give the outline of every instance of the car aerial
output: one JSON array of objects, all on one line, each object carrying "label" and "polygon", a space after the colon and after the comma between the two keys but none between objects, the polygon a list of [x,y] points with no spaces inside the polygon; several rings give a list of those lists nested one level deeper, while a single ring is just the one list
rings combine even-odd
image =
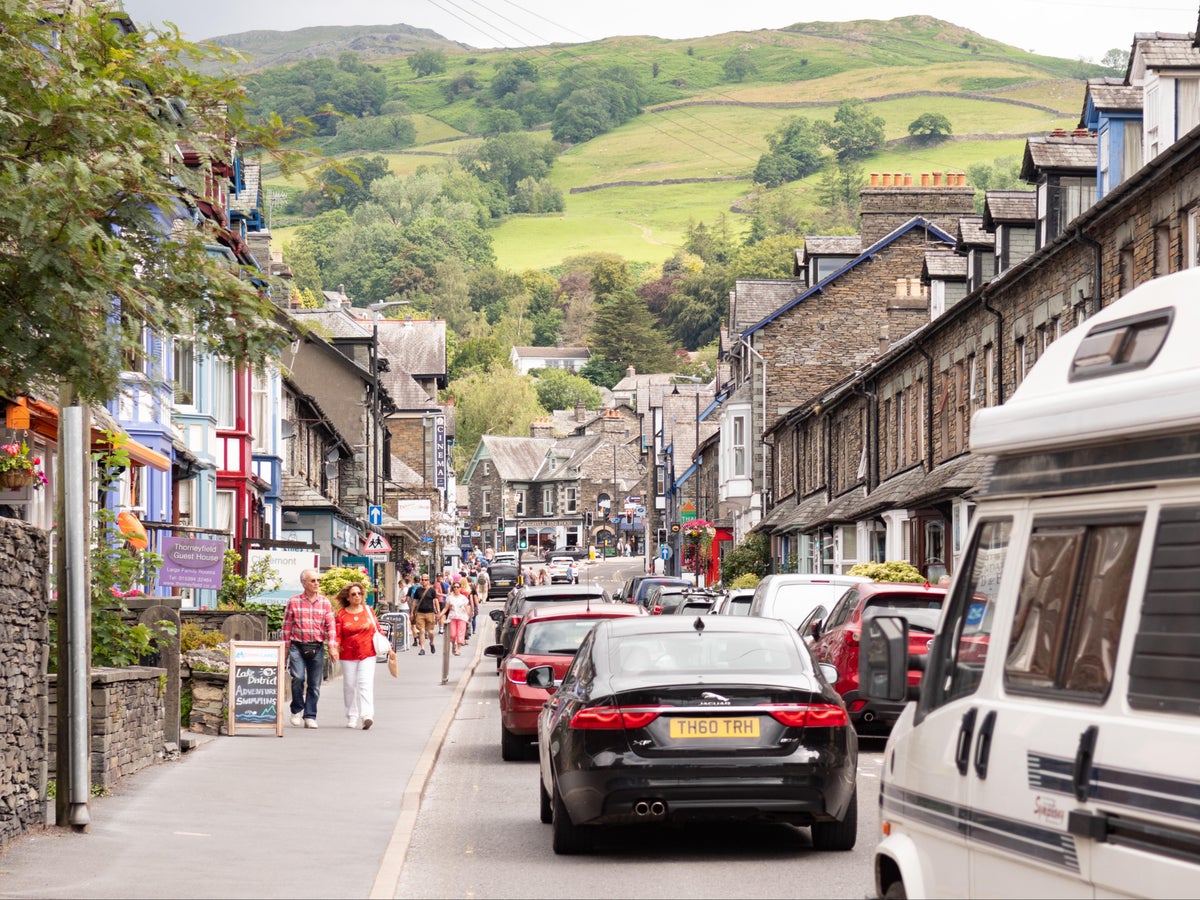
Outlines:
[{"label": "car aerial", "polygon": [[[561,679],[586,634],[597,621],[606,618],[648,615],[642,608],[625,604],[571,601],[540,606],[529,610],[516,633],[511,654],[504,656],[499,690],[501,718],[501,757],[507,761],[521,758],[537,736],[537,717],[547,698],[546,690],[527,687],[525,673],[534,666],[551,665],[556,679]],[[485,655],[504,654],[503,646],[498,644],[485,649]]]},{"label": "car aerial", "polygon": [[496,626],[495,646],[502,648],[503,652],[489,652],[493,647],[485,648],[485,653],[496,658],[498,671],[502,666],[504,657],[510,652],[517,632],[524,616],[531,609],[550,604],[575,601],[586,601],[602,603],[612,602],[604,589],[597,586],[580,584],[576,585],[546,585],[542,586],[522,585],[511,592],[502,610],[494,609],[488,614]]},{"label": "car aerial", "polygon": [[638,826],[695,821],[764,821],[811,827],[812,845],[819,850],[852,850],[857,826],[856,770],[858,742],[843,703],[793,629],[775,618],[658,616],[600,620],[588,634],[555,691],[552,666],[532,667],[526,674],[527,686],[553,690],[538,718],[540,820],[552,825],[552,847],[560,855],[590,850],[599,826]]},{"label": "car aerial", "polygon": [[652,588],[661,585],[669,585],[681,587],[694,587],[694,583],[685,579],[669,576],[640,575],[633,578],[628,582],[622,592],[625,602],[635,603],[648,608],[649,593]]},{"label": "car aerial", "polygon": [[869,578],[848,575],[788,573],[767,575],[756,585],[748,616],[780,618],[786,621],[794,628],[798,628],[815,606],[824,605],[828,608],[851,586],[871,582]]},{"label": "car aerial", "polygon": [[515,564],[499,563],[493,563],[488,570],[488,585],[487,600],[506,598],[511,590],[516,586],[519,570]]},{"label": "car aerial", "polygon": [[571,567],[575,562],[574,558],[565,556],[555,556],[550,558],[546,565],[547,573],[551,584],[560,583],[571,583]]},{"label": "car aerial", "polygon": [[819,662],[831,663],[838,670],[838,679],[834,686],[845,702],[852,722],[860,732],[874,731],[886,733],[896,721],[906,703],[867,698],[859,689],[859,652],[864,619],[874,615],[900,616],[908,622],[910,667],[908,677],[910,685],[919,685],[922,671],[911,667],[911,657],[926,655],[928,645],[934,634],[947,592],[946,588],[913,583],[872,582],[849,588],[830,610],[829,615],[812,626],[812,648]]},{"label": "car aerial", "polygon": [[726,591],[719,602],[714,612],[723,615],[734,615],[739,616],[748,614],[754,592],[754,588],[734,588]]}]

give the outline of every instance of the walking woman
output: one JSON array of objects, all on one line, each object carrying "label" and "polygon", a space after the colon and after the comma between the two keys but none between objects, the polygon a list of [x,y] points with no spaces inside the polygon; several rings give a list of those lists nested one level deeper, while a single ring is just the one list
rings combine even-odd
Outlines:
[{"label": "walking woman", "polygon": [[373,645],[373,635],[377,627],[373,612],[366,606],[364,589],[361,584],[353,582],[343,587],[336,596],[341,608],[336,615],[336,629],[338,644],[341,648],[341,663],[343,678],[343,691],[347,720],[346,727],[369,729],[374,721],[373,693],[376,665],[376,652]]},{"label": "walking woman", "polygon": [[465,644],[466,626],[471,614],[471,599],[464,593],[462,580],[452,583],[450,594],[446,598],[443,608],[449,620],[451,642],[454,655],[460,655],[460,649]]}]

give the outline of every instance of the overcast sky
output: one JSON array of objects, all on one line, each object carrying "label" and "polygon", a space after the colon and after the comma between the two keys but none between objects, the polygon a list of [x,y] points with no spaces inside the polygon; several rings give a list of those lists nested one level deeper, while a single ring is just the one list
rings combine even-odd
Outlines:
[{"label": "overcast sky", "polygon": [[556,42],[575,43],[616,35],[648,34],[664,38],[684,39],[726,32],[785,27],[798,22],[863,19],[885,19],[920,14],[933,16],[1019,48],[1055,57],[1099,59],[1110,49],[1129,50],[1134,32],[1191,32],[1197,24],[1198,3],[1173,0],[1122,3],[1115,0],[1011,0],[1001,3],[990,0],[846,0],[831,10],[822,4],[798,0],[742,0],[738,2],[708,2],[701,0],[408,0],[206,0],[202,4],[177,0],[124,0],[123,6],[140,28],[171,21],[192,41],[257,29],[290,30],[319,25],[405,24],[430,29],[445,37],[479,48],[533,46]]}]

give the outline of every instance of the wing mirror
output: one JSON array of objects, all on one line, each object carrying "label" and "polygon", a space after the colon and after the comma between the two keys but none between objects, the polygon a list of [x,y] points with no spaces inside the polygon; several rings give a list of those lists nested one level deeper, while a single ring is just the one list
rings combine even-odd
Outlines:
[{"label": "wing mirror", "polygon": [[526,684],[531,687],[544,689],[554,693],[555,689],[553,667],[548,665],[534,667],[529,669],[526,674]]}]

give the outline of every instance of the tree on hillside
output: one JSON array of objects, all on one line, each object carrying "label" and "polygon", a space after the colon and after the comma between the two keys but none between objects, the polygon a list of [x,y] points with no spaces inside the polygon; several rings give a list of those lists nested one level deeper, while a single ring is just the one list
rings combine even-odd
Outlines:
[{"label": "tree on hillside", "polygon": [[608,360],[594,354],[580,371],[579,375],[591,383],[611,390],[625,375],[625,369],[617,363]]},{"label": "tree on hillside", "polygon": [[1107,51],[1101,59],[1100,65],[1113,70],[1123,73],[1128,68],[1129,55],[1129,51],[1116,48]]},{"label": "tree on hillside", "polygon": [[258,363],[270,357],[288,337],[274,323],[274,307],[240,272],[212,259],[207,247],[218,240],[215,227],[195,227],[185,196],[204,196],[205,170],[188,168],[177,149],[188,142],[203,160],[228,161],[228,135],[236,135],[247,154],[270,135],[253,133],[243,117],[238,86],[231,80],[202,76],[189,67],[202,60],[229,58],[179,39],[176,32],[124,32],[101,11],[65,16],[49,26],[44,4],[0,3],[0,191],[5,198],[0,214],[0,394],[13,398],[54,382],[68,382],[82,401],[103,401],[116,396],[125,354],[142,353],[145,326],[160,335],[194,335],[198,352],[214,352],[237,362]]},{"label": "tree on hillside", "polygon": [[942,140],[952,134],[952,126],[947,117],[939,113],[924,113],[908,125],[908,132],[911,136],[928,141]]},{"label": "tree on hillside", "polygon": [[862,159],[873,153],[883,145],[885,136],[884,128],[886,123],[882,117],[872,114],[867,104],[859,98],[849,98],[840,103],[828,132],[827,143],[841,161]]},{"label": "tree on hillside", "polygon": [[673,371],[673,352],[646,306],[631,289],[609,295],[604,301],[597,301],[593,329],[589,345],[594,353],[623,370],[631,365],[643,373]]},{"label": "tree on hillside", "polygon": [[273,113],[288,124],[311,119],[320,134],[331,135],[335,133],[339,119],[344,116],[380,115],[388,95],[386,79],[378,69],[362,64],[355,53],[343,53],[336,64],[328,59],[312,59],[288,66],[266,69],[246,77],[246,95],[251,98],[247,112],[266,121]]},{"label": "tree on hillside", "polygon": [[742,82],[749,76],[757,73],[757,67],[747,52],[737,52],[728,58],[723,65],[723,71],[727,81]]},{"label": "tree on hillside", "polygon": [[823,147],[826,139],[827,127],[824,123],[811,121],[804,117],[791,117],[766,137],[769,150],[758,160],[753,177],[755,182],[771,188],[806,177],[820,170],[824,160]]},{"label": "tree on hillside", "polygon": [[1028,190],[1030,186],[1020,179],[1021,159],[1015,155],[995,159],[990,163],[978,163],[967,168],[968,182],[975,188],[974,207],[976,213],[983,213],[986,190]]},{"label": "tree on hillside", "polygon": [[539,73],[536,67],[526,59],[518,57],[503,62],[497,66],[497,71],[490,84],[489,91],[492,97],[497,100],[518,92],[523,84],[530,84],[538,81]]},{"label": "tree on hillside", "polygon": [[587,409],[597,409],[602,401],[601,394],[591,382],[577,374],[564,369],[547,368],[535,371],[536,380],[534,386],[540,403],[547,411],[562,410],[572,410],[581,401]]},{"label": "tree on hillside", "polygon": [[693,350],[710,342],[719,335],[720,323],[728,309],[728,295],[733,283],[728,267],[711,263],[698,273],[681,278],[674,293],[668,302],[665,318],[668,325],[668,333],[678,346]]},{"label": "tree on hillside", "polygon": [[445,72],[447,65],[446,54],[440,49],[427,48],[416,51],[408,58],[407,63],[410,69],[415,73],[418,78]]},{"label": "tree on hillside", "polygon": [[839,224],[852,227],[857,219],[860,207],[860,192],[866,181],[862,165],[856,161],[833,158],[827,163],[818,186],[818,197],[829,213],[826,225]]},{"label": "tree on hillside", "polygon": [[461,155],[460,160],[465,170],[486,182],[495,182],[502,186],[506,196],[511,197],[516,194],[521,183],[529,178],[539,182],[547,177],[561,148],[554,144],[525,133],[505,133],[486,139],[476,148]]}]

